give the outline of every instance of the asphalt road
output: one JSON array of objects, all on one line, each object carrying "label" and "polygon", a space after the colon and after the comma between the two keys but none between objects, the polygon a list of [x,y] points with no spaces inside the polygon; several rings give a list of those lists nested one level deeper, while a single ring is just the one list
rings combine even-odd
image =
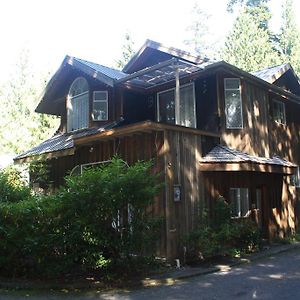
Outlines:
[{"label": "asphalt road", "polygon": [[252,264],[235,267],[230,270],[188,279],[171,286],[165,286],[143,289],[138,290],[126,293],[114,294],[110,293],[94,295],[69,295],[61,296],[63,295],[23,296],[0,295],[1,300],[31,299],[38,300],[44,299],[59,300],[63,299],[86,300],[94,300],[98,299],[113,300],[128,300],[139,299],[143,300],[152,299],[168,299],[177,300],[186,299],[190,300],[195,299],[292,299],[300,299],[300,249],[288,252],[285,252],[275,256],[263,259]]}]

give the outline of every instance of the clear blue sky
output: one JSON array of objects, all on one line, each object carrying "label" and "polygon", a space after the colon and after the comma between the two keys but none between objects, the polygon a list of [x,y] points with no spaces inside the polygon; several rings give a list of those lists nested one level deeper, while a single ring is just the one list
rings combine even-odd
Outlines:
[{"label": "clear blue sky", "polygon": [[[13,72],[13,67],[17,60],[22,49],[29,49],[34,67],[33,72],[43,70],[55,71],[66,54],[72,55],[110,66],[114,65],[115,60],[120,58],[125,32],[129,30],[138,49],[147,38],[156,40],[164,44],[177,47],[185,47],[182,42],[185,38],[185,29],[190,24],[191,12],[196,2],[211,15],[211,25],[216,39],[222,40],[231,27],[233,17],[226,12],[226,6],[227,0],[186,0],[182,1],[174,0],[154,0],[150,1],[136,0],[101,0],[88,0],[82,1],[70,0],[2,0],[0,4],[0,35],[1,39],[0,56],[0,81]],[[274,25],[278,24],[279,20],[281,0],[272,0],[272,9],[276,16]],[[300,1],[295,0],[295,13],[300,12]]]}]

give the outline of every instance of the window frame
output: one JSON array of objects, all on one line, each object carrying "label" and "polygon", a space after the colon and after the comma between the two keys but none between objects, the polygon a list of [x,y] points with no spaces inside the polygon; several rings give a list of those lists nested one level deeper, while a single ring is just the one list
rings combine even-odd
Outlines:
[{"label": "window frame", "polygon": [[[236,78],[232,77],[233,78],[228,77],[224,78],[224,103],[225,121],[225,125],[226,129],[242,129],[244,128],[243,111],[242,91],[241,80],[240,78]],[[226,91],[237,91],[237,89],[234,89],[226,88],[226,82],[230,80],[237,80],[239,83],[239,90],[238,88],[240,99],[240,103],[241,111],[240,109],[241,121],[241,126],[239,127],[229,127],[227,123],[227,119],[226,104]]]},{"label": "window frame", "polygon": [[[176,117],[176,102],[174,106],[174,111],[175,123],[169,123],[167,124],[182,126],[189,128],[197,128],[197,124],[196,107],[196,99],[195,86],[194,81],[189,83],[181,85],[180,86],[179,90],[188,86],[192,86],[192,90],[193,104],[193,110],[194,126],[190,127],[183,125],[180,124],[180,120],[177,120]],[[174,93],[174,102],[175,100],[176,87],[174,87],[161,91],[157,92],[156,98],[157,114],[156,120],[161,123],[160,118],[159,98],[159,95],[168,92],[173,91]],[[180,100],[181,102],[181,97]]]},{"label": "window frame", "polygon": [[[66,104],[67,116],[67,132],[73,132],[79,130],[85,129],[89,127],[89,117],[90,103],[89,105],[90,97],[90,89],[89,84],[86,78],[82,76],[79,76],[74,79],[70,86],[68,91]],[[70,118],[75,118],[74,117],[74,113],[73,109],[74,103],[72,105],[72,100],[75,100],[80,97],[84,96],[87,95],[86,101],[87,109],[86,108],[87,116],[87,124],[84,126],[75,129],[71,128],[74,124],[73,125],[74,120],[72,119],[72,123]],[[71,92],[73,87],[77,81],[81,80],[83,78],[87,86],[87,90],[81,93],[71,96]],[[72,108],[72,114],[71,111],[71,106]]]},{"label": "window frame", "polygon": [[[275,99],[271,100],[273,101],[273,109],[272,114],[273,112],[273,118],[276,123],[282,125],[286,125],[286,116],[285,103],[279,100]],[[282,107],[283,117],[284,121],[283,123],[277,119],[275,119],[275,104],[276,104]]]},{"label": "window frame", "polygon": [[[237,206],[238,208],[238,213],[237,215],[233,215],[233,211],[232,210],[231,217],[233,219],[237,219],[248,218],[251,212],[250,201],[250,189],[246,187],[233,187],[229,188],[229,196],[231,205],[233,205],[233,203],[234,199],[231,199],[231,191],[234,190],[239,191],[239,198],[236,200],[239,200],[239,202]],[[247,190],[247,207],[248,209],[245,215],[242,215],[241,206],[242,208],[241,197],[241,190],[243,189]]]},{"label": "window frame", "polygon": [[[98,121],[108,121],[109,119],[109,115],[108,98],[108,91],[106,90],[96,90],[98,91],[93,91],[93,95],[92,112],[92,120],[97,122]],[[94,106],[95,102],[100,103],[105,103],[106,105],[106,118],[104,119],[96,119],[94,116]],[[95,97],[96,93],[105,93],[106,97],[106,100],[96,100]]]}]

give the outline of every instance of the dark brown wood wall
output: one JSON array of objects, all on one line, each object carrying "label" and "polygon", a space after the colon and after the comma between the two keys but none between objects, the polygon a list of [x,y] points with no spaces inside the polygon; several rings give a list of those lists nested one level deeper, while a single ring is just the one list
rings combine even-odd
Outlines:
[{"label": "dark brown wood wall", "polygon": [[231,78],[235,77],[230,74],[221,73],[218,76],[219,96],[220,118],[222,137],[222,142],[229,147],[245,152],[252,155],[263,156],[269,156],[269,137],[268,120],[269,116],[268,99],[268,93],[261,88],[245,81],[241,79],[242,91],[243,125],[243,129],[227,129],[225,121],[225,110],[224,87],[224,78]]},{"label": "dark brown wood wall", "polygon": [[[182,255],[183,248],[181,248],[180,239],[188,233],[194,228],[201,210],[204,208],[203,198],[203,186],[201,176],[199,176],[199,164],[197,163],[200,159],[202,154],[201,147],[201,136],[198,135],[169,130],[171,131],[165,131],[165,141],[164,145],[166,172],[166,225],[167,247],[167,257],[172,258]],[[177,202],[174,201],[174,185],[179,185],[181,189],[181,199]]]},{"label": "dark brown wood wall", "polygon": [[256,188],[261,188],[263,192],[263,199],[262,208],[265,219],[265,228],[266,232],[270,238],[281,236],[282,238],[295,229],[297,222],[297,218],[295,212],[296,190],[289,183],[289,178],[281,174],[277,174],[253,172],[225,172],[219,171],[217,172],[203,172],[203,177],[205,181],[205,197],[210,211],[218,197],[223,196],[229,203],[229,188],[249,188],[250,196],[250,206],[255,203],[255,192]]},{"label": "dark brown wood wall", "polygon": [[[77,149],[74,155],[56,158],[49,161],[51,167],[51,179],[55,184],[55,188],[64,184],[64,176],[70,172],[75,166],[87,163],[110,160],[116,154],[130,165],[139,160],[147,160],[154,159],[154,172],[162,173],[162,177],[164,177],[165,163],[163,155],[163,138],[164,140],[163,132],[150,132],[146,133],[135,134],[113,139],[93,142],[87,146],[83,146]],[[156,216],[161,216],[165,218],[165,193],[163,189],[159,195],[155,198],[153,203],[149,210],[150,213]],[[158,243],[158,254],[162,256],[166,256],[165,224],[163,226],[161,234],[161,239]]]}]

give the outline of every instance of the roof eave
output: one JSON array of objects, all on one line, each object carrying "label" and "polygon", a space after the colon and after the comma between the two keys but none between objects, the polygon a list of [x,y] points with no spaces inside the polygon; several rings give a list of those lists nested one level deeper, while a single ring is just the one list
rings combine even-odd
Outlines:
[{"label": "roof eave", "polygon": [[206,66],[205,70],[216,68],[224,67],[225,68],[230,69],[234,72],[239,74],[258,83],[265,85],[269,90],[270,91],[279,94],[280,96],[284,96],[283,95],[293,102],[299,104],[300,104],[300,97],[281,88],[262,79],[258,77],[240,69],[224,61],[220,61],[207,66]]}]

